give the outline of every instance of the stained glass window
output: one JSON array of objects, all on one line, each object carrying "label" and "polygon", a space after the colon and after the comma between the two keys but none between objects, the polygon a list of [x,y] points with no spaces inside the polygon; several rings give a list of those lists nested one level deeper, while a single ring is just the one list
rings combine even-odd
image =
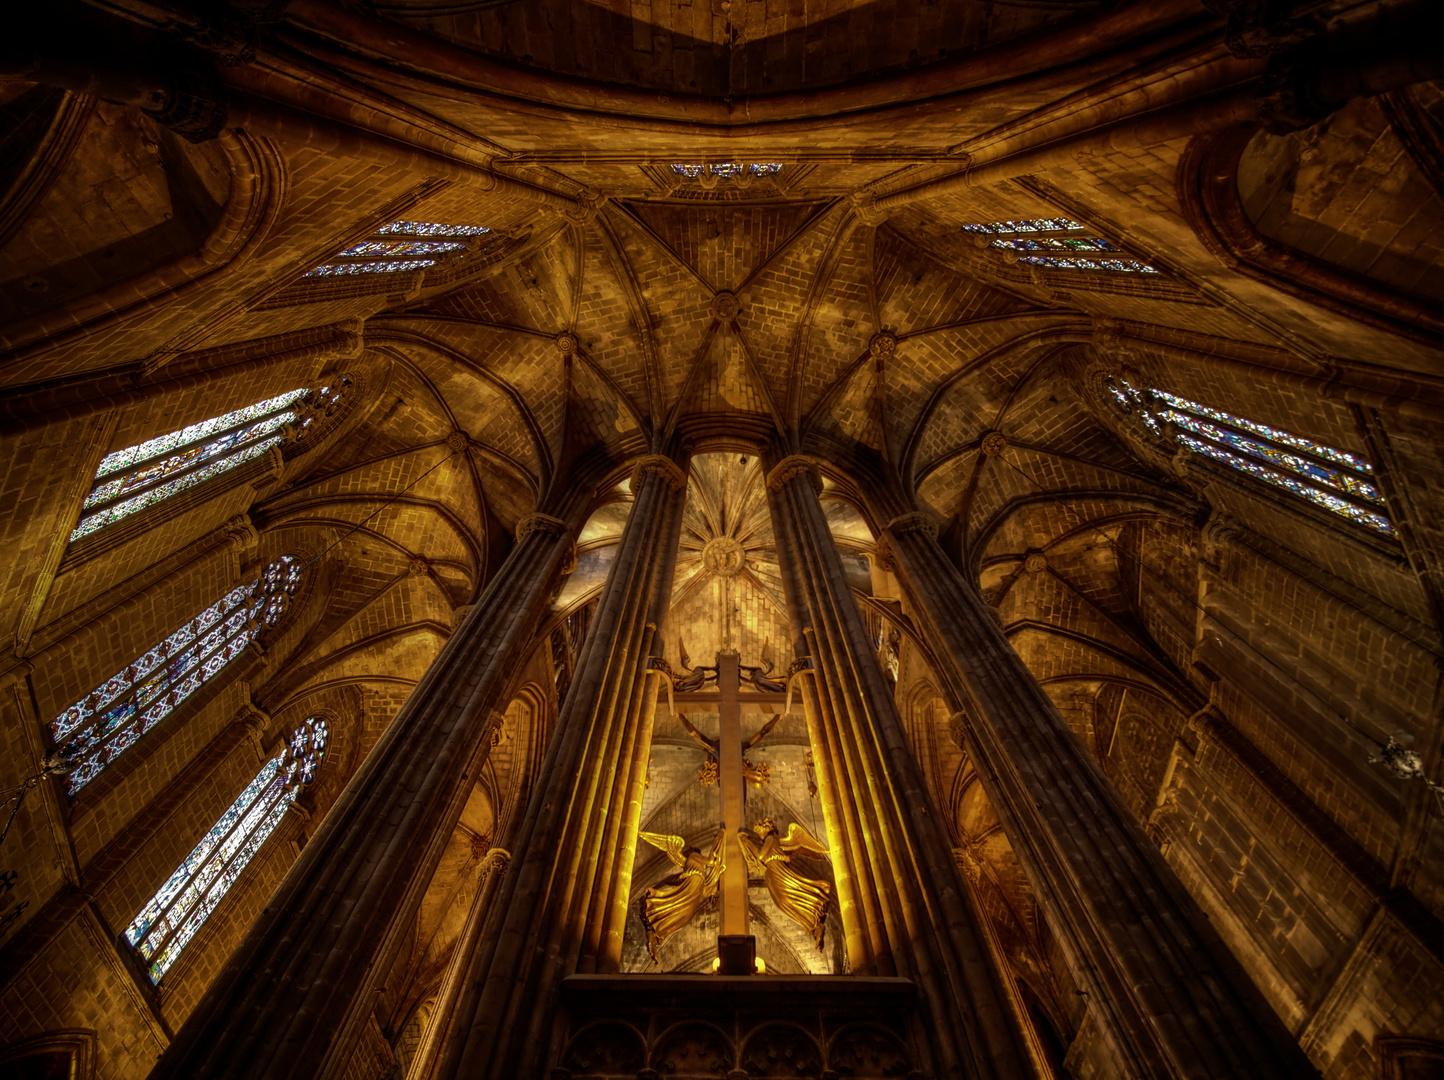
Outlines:
[{"label": "stained glass window", "polygon": [[1029,234],[1048,232],[1082,230],[1087,228],[1080,223],[1064,218],[1055,219],[1030,219],[968,224],[961,227],[965,231],[979,234],[996,235]]},{"label": "stained glass window", "polygon": [[491,230],[484,226],[398,220],[381,227],[372,236],[353,245],[306,273],[303,277],[319,277],[415,271],[436,266],[440,260],[469,250],[475,242],[465,239],[485,235]]},{"label": "stained glass window", "polygon": [[1108,391],[1122,408],[1137,415],[1157,435],[1171,437],[1189,449],[1290,492],[1351,520],[1391,537],[1396,533],[1384,512],[1385,500],[1374,481],[1373,465],[1356,455],[1157,389],[1140,390],[1121,377],[1108,379]]},{"label": "stained glass window", "polygon": [[51,724],[51,736],[63,755],[75,765],[69,775],[69,792],[74,795],[149,730],[233,660],[266,627],[276,624],[299,579],[302,567],[293,556],[284,555],[274,561],[252,583],[235,588],[56,717]]},{"label": "stained glass window", "polygon": [[304,389],[297,389],[107,455],[97,469],[94,486],[82,505],[82,517],[69,538],[73,543],[99,529],[257,457],[283,442],[286,425],[296,420],[303,404],[315,404],[308,396],[329,404],[339,392],[339,386],[324,388],[314,394]]},{"label": "stained glass window", "polygon": [[986,243],[988,247],[1017,254],[1019,262],[1060,270],[1101,271],[1152,274],[1160,273],[1156,267],[1132,258],[1120,257],[1122,250],[1105,238],[1085,235],[1049,236],[1044,234],[1065,232],[1086,233],[1086,225],[1067,218],[1011,220],[961,225],[962,230],[983,237],[995,237]]},{"label": "stained glass window", "polygon": [[744,177],[765,177],[775,175],[783,169],[783,163],[739,163],[704,164],[675,163],[671,165],[672,171],[678,175],[690,179],[700,179],[712,177],[723,179],[738,179]]},{"label": "stained glass window", "polygon": [[296,793],[312,781],[324,755],[329,730],[324,719],[310,717],[296,728],[283,752],[266,762],[255,777],[183,861],[125,931],[126,938],[146,962],[151,980],[157,984],[280,822]]}]

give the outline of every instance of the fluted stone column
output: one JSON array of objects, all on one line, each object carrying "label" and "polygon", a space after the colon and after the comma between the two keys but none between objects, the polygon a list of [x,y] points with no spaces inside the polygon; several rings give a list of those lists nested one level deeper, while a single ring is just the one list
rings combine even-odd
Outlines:
[{"label": "fluted stone column", "polygon": [[[1317,1072],[1217,936],[1102,771],[1007,640],[979,594],[945,555],[929,517],[913,512],[894,516],[883,536],[897,572],[929,634],[945,678],[971,710],[965,739],[982,783],[1087,996],[1089,1009],[1114,1047],[1126,1075],[1137,1080],[1316,1077]],[[897,506],[887,492],[872,491],[873,508]]]},{"label": "fluted stone column", "polygon": [[972,906],[958,876],[947,837],[935,818],[891,691],[880,668],[819,502],[820,479],[810,460],[793,456],[776,463],[768,473],[768,497],[798,657],[811,657],[815,674],[803,677],[804,699],[838,881],[850,961],[855,971],[908,977],[916,983],[936,1076],[987,1080],[1031,1076],[1032,1070]]},{"label": "fluted stone column", "polygon": [[[416,687],[325,818],[258,919],[150,1075],[161,1080],[244,1078],[248,1080],[304,1080],[341,1075],[375,1003],[375,982],[386,972],[409,930],[424,893],[462,811],[489,742],[499,698],[548,601],[578,522],[536,513],[518,525],[516,545],[479,600]],[[586,507],[575,499],[559,512],[578,519]]]},{"label": "fluted stone column", "polygon": [[514,1080],[539,1076],[547,1058],[560,981],[587,960],[590,970],[608,969],[606,941],[619,938],[617,893],[626,886],[635,834],[633,799],[638,798],[650,740],[648,659],[669,602],[686,486],[686,472],[668,457],[642,458],[631,481],[634,502],[555,730],[539,780],[517,834],[513,856],[468,969],[464,989],[448,1027],[434,1076],[441,1080]]}]

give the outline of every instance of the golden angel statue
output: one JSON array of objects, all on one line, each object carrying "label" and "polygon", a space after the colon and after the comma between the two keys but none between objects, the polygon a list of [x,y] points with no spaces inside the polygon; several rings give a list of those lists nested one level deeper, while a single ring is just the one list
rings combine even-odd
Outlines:
[{"label": "golden angel statue", "polygon": [[745,830],[739,830],[739,840],[750,870],[764,876],[769,893],[778,908],[808,930],[820,950],[823,945],[826,917],[831,898],[831,883],[807,877],[790,868],[790,854],[800,850],[826,855],[828,850],[799,823],[791,823],[785,837],[780,837],[774,824],[768,817],[754,824],[755,841]]},{"label": "golden angel statue", "polygon": [[716,895],[720,878],[725,868],[725,829],[718,828],[710,854],[704,855],[696,848],[687,845],[683,837],[639,831],[640,838],[660,849],[680,871],[646,890],[639,904],[641,920],[647,934],[647,947],[653,961],[657,961],[657,950],[665,939],[689,923],[704,899]]}]

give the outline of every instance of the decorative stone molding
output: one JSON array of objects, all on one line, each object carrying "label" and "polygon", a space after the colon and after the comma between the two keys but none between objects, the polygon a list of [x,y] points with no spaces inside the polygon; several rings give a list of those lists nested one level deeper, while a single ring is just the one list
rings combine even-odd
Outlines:
[{"label": "decorative stone molding", "polygon": [[470,439],[466,432],[461,430],[457,430],[450,433],[446,439],[446,446],[454,453],[460,453],[466,451],[470,444]]},{"label": "decorative stone molding", "polygon": [[892,332],[885,329],[876,333],[870,338],[868,346],[869,355],[876,361],[881,362],[895,355],[898,343],[897,336]]},{"label": "decorative stone molding", "polygon": [[417,577],[428,575],[430,569],[429,563],[423,557],[415,556],[408,561],[408,572],[410,576]]},{"label": "decorative stone molding", "polygon": [[766,476],[766,484],[769,489],[777,491],[785,484],[800,475],[808,474],[815,489],[820,493],[823,488],[820,471],[815,460],[804,455],[789,455],[777,464]]},{"label": "decorative stone molding", "polygon": [[1037,550],[1026,552],[1023,561],[1023,570],[1030,574],[1039,574],[1048,569],[1048,562],[1044,553]]},{"label": "decorative stone molding", "polygon": [[555,336],[554,342],[559,353],[565,357],[571,356],[578,351],[580,344],[578,337],[572,331],[562,331]]},{"label": "decorative stone molding", "polygon": [[724,322],[728,322],[735,318],[740,310],[740,302],[734,293],[728,290],[720,290],[714,296],[712,304],[713,314],[716,319]]},{"label": "decorative stone molding", "polygon": [[452,624],[453,630],[457,629],[473,609],[475,605],[471,604],[467,604],[456,607],[452,612]]},{"label": "decorative stone molding", "polygon": [[521,519],[516,526],[515,537],[518,542],[533,532],[543,532],[558,536],[563,535],[568,531],[566,524],[562,519],[542,513],[533,513]]},{"label": "decorative stone molding", "polygon": [[894,517],[886,526],[886,531],[895,535],[901,535],[912,532],[925,532],[930,536],[936,538],[938,529],[937,523],[934,517],[926,511],[915,511]]},{"label": "decorative stone molding", "polygon": [[511,860],[511,854],[505,849],[493,847],[483,857],[480,864],[480,870],[484,873],[490,871],[502,872],[506,870]]},{"label": "decorative stone molding", "polygon": [[632,489],[635,494],[643,477],[650,474],[658,475],[673,492],[685,490],[687,483],[687,472],[665,455],[648,455],[639,459],[634,468],[631,480]]}]

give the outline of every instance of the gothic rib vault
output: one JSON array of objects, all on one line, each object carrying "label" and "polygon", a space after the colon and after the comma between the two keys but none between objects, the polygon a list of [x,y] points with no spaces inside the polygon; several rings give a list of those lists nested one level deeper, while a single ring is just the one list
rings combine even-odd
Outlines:
[{"label": "gothic rib vault", "polygon": [[[1444,1066],[1444,731],[1439,712],[1444,115],[1428,5],[1360,3],[678,3],[604,7],[584,0],[272,4],[110,0],[28,13],[0,73],[0,777],[17,808],[0,850],[0,1069],[25,1077],[827,1077],[1430,1077]],[[195,436],[175,489],[115,466],[144,506],[93,490],[107,455],[264,401],[273,405]],[[650,943],[648,898],[678,887],[682,847],[727,854],[711,892],[676,890],[688,918]],[[255,586],[221,640],[202,613],[277,566],[301,568],[281,600]],[[709,975],[728,928],[752,935],[765,975]],[[263,832],[235,801],[324,742],[323,753],[274,792]]]}]

